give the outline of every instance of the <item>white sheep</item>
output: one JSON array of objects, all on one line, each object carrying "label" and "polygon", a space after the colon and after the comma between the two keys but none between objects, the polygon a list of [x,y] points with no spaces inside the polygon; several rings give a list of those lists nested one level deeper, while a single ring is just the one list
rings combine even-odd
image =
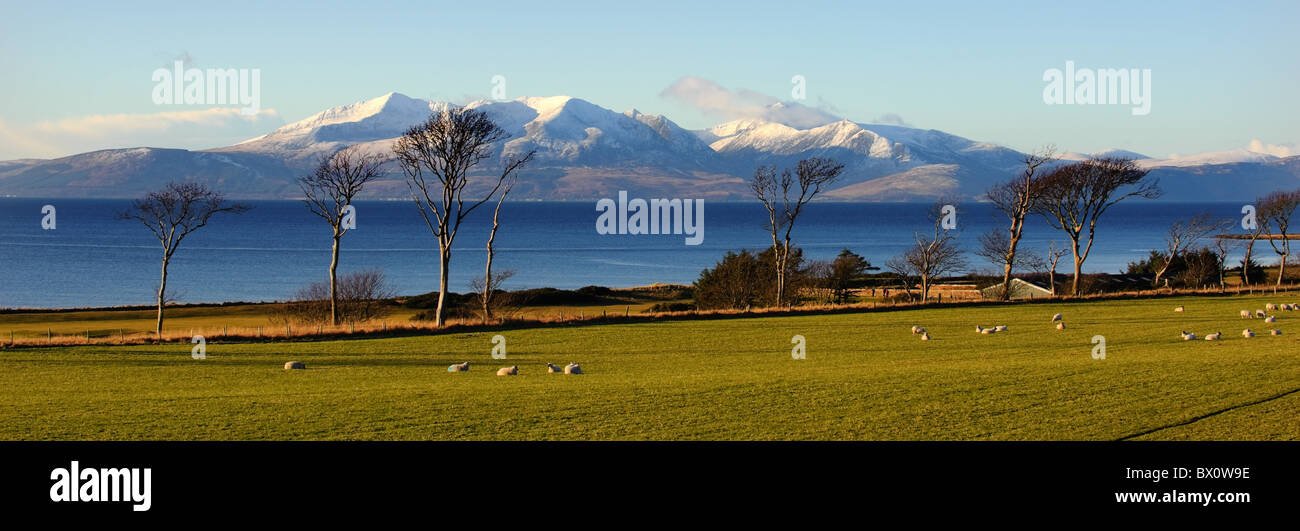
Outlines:
[{"label": "white sheep", "polygon": [[984,330],[985,330],[982,326],[978,325],[976,327],[976,332],[979,333],[985,333]]},{"label": "white sheep", "polygon": [[1266,323],[1272,323],[1276,322],[1276,317],[1274,316],[1268,316],[1265,320]]},{"label": "white sheep", "polygon": [[448,372],[465,372],[469,370],[470,366],[470,362],[469,361],[459,364],[455,364],[448,367]]},{"label": "white sheep", "polygon": [[512,376],[518,374],[518,370],[517,366],[514,366],[506,368],[500,368],[497,372],[497,376]]},{"label": "white sheep", "polygon": [[994,327],[995,332],[1002,332],[1007,331],[1007,326],[1005,325],[998,325]]},{"label": "white sheep", "polygon": [[925,332],[925,329],[922,327],[914,325],[911,330],[912,330],[912,334],[916,335],[917,334],[921,334]]},{"label": "white sheep", "polygon": [[1218,340],[1221,338],[1221,332],[1214,332],[1216,333],[1209,334],[1205,336],[1205,340],[1209,341],[1213,341]]},{"label": "white sheep", "polygon": [[580,366],[576,363],[570,362],[564,369],[564,374],[583,374]]},{"label": "white sheep", "polygon": [[1268,311],[1276,311],[1277,309],[1277,305],[1273,303],[1267,303],[1265,309]]},{"label": "white sheep", "polygon": [[919,338],[923,341],[928,341],[932,338],[928,335],[928,332],[922,332],[921,338]]},{"label": "white sheep", "polygon": [[1174,312],[1184,312],[1184,306],[1179,306],[1174,309]]},{"label": "white sheep", "polygon": [[1196,334],[1185,331],[1181,331],[1181,335],[1184,341],[1190,341],[1196,339]]},{"label": "white sheep", "polygon": [[1255,334],[1252,330],[1248,329],[1246,329],[1242,331],[1242,336],[1246,338],[1250,338],[1255,336]]},{"label": "white sheep", "polygon": [[1276,329],[1272,329],[1271,331],[1271,335],[1275,336],[1282,335],[1282,333],[1280,330]]},{"label": "white sheep", "polygon": [[547,373],[562,373],[563,369],[551,363],[547,363]]},{"label": "white sheep", "polygon": [[1264,309],[1257,309],[1255,313],[1255,316],[1259,318],[1263,318],[1267,315]]},{"label": "white sheep", "polygon": [[1052,322],[1054,322],[1061,321],[1063,317],[1062,318],[1062,314],[1058,313],[1052,317]]},{"label": "white sheep", "polygon": [[980,331],[981,334],[989,335],[993,334],[998,331],[994,328],[981,328]]},{"label": "white sheep", "polygon": [[1063,330],[1067,327],[1066,326],[1064,322],[1059,322],[1056,326],[1057,331],[1058,330]]},{"label": "white sheep", "polygon": [[1251,318],[1253,317],[1250,311],[1248,310],[1241,310],[1240,314],[1242,319],[1246,319]]}]

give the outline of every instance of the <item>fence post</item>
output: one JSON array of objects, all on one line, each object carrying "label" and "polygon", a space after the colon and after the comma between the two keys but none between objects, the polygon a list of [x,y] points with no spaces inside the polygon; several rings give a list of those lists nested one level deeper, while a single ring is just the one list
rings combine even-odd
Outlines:
[{"label": "fence post", "polygon": [[52,341],[52,329],[47,327],[47,343]]}]

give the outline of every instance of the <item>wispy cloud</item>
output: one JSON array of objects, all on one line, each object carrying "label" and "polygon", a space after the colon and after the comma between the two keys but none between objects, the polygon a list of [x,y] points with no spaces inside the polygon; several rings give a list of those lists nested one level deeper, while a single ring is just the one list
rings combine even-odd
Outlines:
[{"label": "wispy cloud", "polygon": [[725,121],[744,119],[760,119],[779,123],[798,128],[815,127],[842,120],[822,107],[831,107],[823,101],[821,107],[812,107],[797,102],[785,101],[748,89],[731,90],[709,79],[689,76],[679,79],[663,90],[659,95],[693,107],[708,117]]},{"label": "wispy cloud", "polygon": [[1287,157],[1300,155],[1300,151],[1295,144],[1268,144],[1258,139],[1252,139],[1247,148],[1249,151],[1268,154],[1280,157]]},{"label": "wispy cloud", "polygon": [[20,158],[50,158],[102,149],[146,146],[195,149],[221,147],[264,134],[283,124],[282,118],[272,109],[263,110],[253,115],[244,115],[239,108],[213,108],[201,110],[172,111],[147,114],[114,114],[92,115],[28,124],[12,124],[0,119],[0,160]]}]

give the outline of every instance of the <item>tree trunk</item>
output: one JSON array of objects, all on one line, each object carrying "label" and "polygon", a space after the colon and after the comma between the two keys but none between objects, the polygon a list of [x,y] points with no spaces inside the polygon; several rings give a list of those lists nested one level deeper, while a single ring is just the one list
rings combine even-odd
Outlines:
[{"label": "tree trunk", "polygon": [[1251,260],[1253,249],[1254,240],[1253,239],[1248,242],[1245,251],[1245,255],[1242,264],[1242,275],[1243,285],[1250,286],[1249,273],[1249,265]]},{"label": "tree trunk", "polygon": [[330,293],[331,301],[330,306],[332,326],[338,326],[339,322],[338,300],[337,287],[337,268],[339,260],[340,246],[340,235],[336,228],[333,240],[332,257],[329,271],[330,281]]},{"label": "tree trunk", "polygon": [[156,335],[159,342],[162,342],[162,330],[164,319],[164,315],[165,293],[169,261],[165,256],[162,262],[160,283],[157,295]]},{"label": "tree trunk", "polygon": [[1278,277],[1276,282],[1276,286],[1280,287],[1284,278],[1287,255],[1282,253],[1280,261]]},{"label": "tree trunk", "polygon": [[493,293],[492,265],[494,256],[493,242],[497,228],[494,220],[494,226],[487,241],[487,249],[485,269],[485,280],[482,297],[483,324],[486,324],[492,320],[491,307],[491,300]]},{"label": "tree trunk", "polygon": [[445,326],[445,316],[444,312],[447,293],[449,270],[450,248],[449,244],[440,245],[439,268],[439,296],[435,316],[436,326],[441,327]]},{"label": "tree trunk", "polygon": [[1080,284],[1081,266],[1082,262],[1079,250],[1079,245],[1077,241],[1074,241],[1072,248],[1072,252],[1074,261],[1073,268],[1072,291],[1072,295],[1077,297],[1080,293]]}]

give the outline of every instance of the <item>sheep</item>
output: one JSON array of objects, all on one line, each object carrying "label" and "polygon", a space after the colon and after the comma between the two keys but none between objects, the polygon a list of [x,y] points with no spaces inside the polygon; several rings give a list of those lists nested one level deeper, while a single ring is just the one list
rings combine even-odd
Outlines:
[{"label": "sheep", "polygon": [[564,374],[583,374],[583,373],[579,364],[572,362],[564,367]]},{"label": "sheep", "polygon": [[1266,323],[1272,323],[1276,322],[1276,317],[1274,316],[1268,316],[1265,320]]},{"label": "sheep", "polygon": [[979,333],[985,333],[984,329],[982,326],[978,325],[976,327],[976,332]]},{"label": "sheep", "polygon": [[469,370],[470,366],[470,362],[469,361],[459,364],[455,364],[448,367],[448,372],[465,372]]},{"label": "sheep", "polygon": [[497,372],[497,376],[512,376],[518,374],[518,370],[517,365],[512,367],[504,368],[500,368]]},{"label": "sheep", "polygon": [[932,338],[928,335],[928,332],[922,332],[921,338],[919,338],[923,341],[928,341]]},{"label": "sheep", "polygon": [[1209,341],[1213,341],[1218,340],[1221,338],[1221,332],[1214,332],[1216,333],[1209,334],[1205,336],[1205,340]]},{"label": "sheep", "polygon": [[285,362],[284,369],[287,370],[301,370],[305,369],[305,364],[301,362],[295,361]]},{"label": "sheep", "polygon": [[1184,312],[1184,306],[1179,306],[1174,309],[1174,312]]},{"label": "sheep", "polygon": [[1181,331],[1181,335],[1184,341],[1190,341],[1196,339],[1196,334],[1185,331]]},{"label": "sheep", "polygon": [[1246,338],[1250,338],[1255,336],[1255,334],[1252,330],[1248,329],[1246,329],[1242,331],[1242,336]]},{"label": "sheep", "polygon": [[1255,312],[1255,316],[1259,318],[1263,318],[1267,315],[1264,309],[1257,309]]},{"label": "sheep", "polygon": [[1271,331],[1271,335],[1276,336],[1282,335],[1282,333],[1280,330],[1276,329],[1272,329]]},{"label": "sheep", "polygon": [[998,325],[994,327],[995,332],[1002,332],[1007,331],[1007,326],[1005,325]]},{"label": "sheep", "polygon": [[1273,303],[1267,303],[1265,309],[1268,311],[1276,311],[1277,309],[1277,305]]},{"label": "sheep", "polygon": [[982,334],[989,335],[993,334],[998,331],[994,328],[980,328],[980,333]]},{"label": "sheep", "polygon": [[1062,321],[1062,314],[1058,313],[1056,313],[1052,318],[1052,322]]},{"label": "sheep", "polygon": [[1240,314],[1242,319],[1248,319],[1253,317],[1250,311],[1248,310],[1241,310]]},{"label": "sheep", "polygon": [[1066,326],[1064,322],[1059,322],[1056,326],[1057,331],[1058,330],[1063,330],[1067,327]]},{"label": "sheep", "polygon": [[917,334],[921,334],[925,332],[925,328],[918,326],[914,325],[911,330],[912,330],[912,334],[916,335]]},{"label": "sheep", "polygon": [[551,363],[547,363],[547,373],[563,373],[563,369]]}]

